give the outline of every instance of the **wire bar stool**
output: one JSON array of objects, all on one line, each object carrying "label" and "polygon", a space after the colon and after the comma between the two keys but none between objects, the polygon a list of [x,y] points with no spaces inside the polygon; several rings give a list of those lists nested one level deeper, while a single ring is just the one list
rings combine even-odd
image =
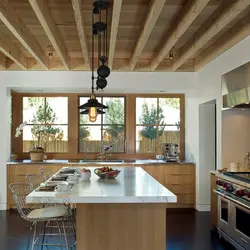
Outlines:
[{"label": "wire bar stool", "polygon": [[[74,228],[70,226],[69,219],[69,214],[68,207],[62,205],[58,206],[43,207],[42,205],[34,204],[27,204],[25,201],[27,196],[30,192],[30,185],[26,183],[13,183],[9,185],[9,186],[16,204],[17,209],[19,213],[22,218],[30,223],[30,232],[26,250],[28,250],[31,242],[31,250],[35,250],[35,246],[41,246],[41,250],[45,246],[56,246],[66,250],[73,249],[75,242],[71,245],[69,238],[70,235],[74,235]],[[52,240],[53,236],[59,236],[60,240],[60,244],[56,243],[56,244],[49,243],[49,240]],[[46,226],[48,222],[52,222],[54,229],[58,232],[54,232],[51,228],[47,228]],[[69,229],[73,231],[69,233]]]}]

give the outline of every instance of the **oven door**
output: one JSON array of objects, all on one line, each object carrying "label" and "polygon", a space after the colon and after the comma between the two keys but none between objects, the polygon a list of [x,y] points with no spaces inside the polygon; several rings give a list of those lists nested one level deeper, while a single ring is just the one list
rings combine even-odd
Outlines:
[{"label": "oven door", "polygon": [[245,248],[245,249],[250,250],[250,206],[249,209],[244,205],[244,207],[239,204],[233,203],[232,201],[232,209],[233,229],[233,233],[236,241]]},{"label": "oven door", "polygon": [[230,236],[232,235],[231,221],[232,217],[231,214],[231,210],[230,205],[231,207],[231,202],[227,199],[222,197],[219,192],[217,192],[218,196],[218,228]]}]

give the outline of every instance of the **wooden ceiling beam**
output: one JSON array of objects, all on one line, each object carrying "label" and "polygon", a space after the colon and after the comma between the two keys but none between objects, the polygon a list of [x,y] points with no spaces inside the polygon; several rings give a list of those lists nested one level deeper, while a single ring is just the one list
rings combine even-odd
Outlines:
[{"label": "wooden ceiling beam", "polygon": [[6,70],[7,66],[6,68],[7,64],[7,61],[5,56],[1,53],[0,54],[0,70]]},{"label": "wooden ceiling beam", "polygon": [[134,69],[139,58],[145,46],[154,27],[158,19],[165,4],[166,0],[152,0],[151,4],[149,8],[149,12],[148,12],[145,23],[133,53],[130,64],[130,69],[132,70]]},{"label": "wooden ceiling beam", "polygon": [[250,35],[250,18],[248,14],[244,19],[240,21],[228,31],[220,38],[213,43],[210,47],[205,50],[195,58],[195,71],[197,71],[219,56],[242,40]]},{"label": "wooden ceiling beam", "polygon": [[82,0],[71,0],[73,8],[75,20],[78,32],[80,43],[84,60],[86,65],[89,67],[89,58],[87,42],[85,29],[83,16],[82,9]]},{"label": "wooden ceiling beam", "polygon": [[115,51],[116,45],[117,36],[119,23],[120,19],[120,15],[122,4],[122,0],[117,0],[113,1],[113,8],[112,19],[110,35],[110,41],[109,50],[108,63],[111,70],[113,67],[113,63]]},{"label": "wooden ceiling beam", "polygon": [[17,64],[21,69],[26,70],[27,70],[27,60],[18,48],[9,41],[4,35],[5,34],[0,34],[0,51]]},{"label": "wooden ceiling beam", "polygon": [[174,62],[172,67],[173,71],[175,71],[189,59],[199,50],[203,48],[209,41],[223,29],[232,21],[242,12],[250,5],[250,0],[239,0],[241,1],[236,1],[225,11],[219,16],[205,32],[200,35],[196,37],[194,37],[194,40],[191,46],[181,54],[179,58]]},{"label": "wooden ceiling beam", "polygon": [[5,25],[19,41],[29,52],[41,65],[44,69],[48,70],[48,62],[46,54],[44,52],[29,30],[25,25],[21,19],[17,14],[11,7],[11,6],[5,3],[5,1],[0,1],[0,19]]},{"label": "wooden ceiling beam", "polygon": [[151,66],[151,70],[154,71],[158,66],[164,58],[171,50],[176,44],[182,36],[201,12],[206,6],[210,0],[195,0],[193,1],[188,1],[188,2],[185,6],[181,14],[179,20],[177,20],[177,23],[170,33],[166,40],[166,41],[162,48],[157,55],[153,60]]},{"label": "wooden ceiling beam", "polygon": [[54,22],[51,17],[49,10],[49,8],[46,3],[46,0],[29,0],[30,3],[36,15],[42,26],[50,41],[58,55],[63,64],[66,69],[69,69],[69,61],[68,52],[60,33]]}]

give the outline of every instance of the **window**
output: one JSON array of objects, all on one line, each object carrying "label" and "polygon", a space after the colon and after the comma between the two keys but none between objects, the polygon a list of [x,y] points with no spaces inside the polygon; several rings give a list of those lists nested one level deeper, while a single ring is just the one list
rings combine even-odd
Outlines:
[{"label": "window", "polygon": [[167,142],[180,144],[180,98],[145,98],[137,97],[136,100],[136,153],[155,153],[162,154],[162,144]]},{"label": "window", "polygon": [[23,133],[23,152],[28,152],[34,146],[40,146],[44,148],[46,152],[61,153],[68,152],[68,97],[23,97],[23,122],[27,122],[27,126],[24,126]]},{"label": "window", "polygon": [[[79,114],[79,152],[83,152],[87,153],[92,152],[100,152],[102,146],[107,145],[111,145],[113,146],[110,152],[125,152],[125,145],[124,141],[125,135],[125,97],[98,97],[97,100],[105,105],[109,107],[103,115],[98,115],[96,122],[93,123],[88,121],[88,115],[83,115]],[[80,97],[79,101],[81,105],[88,101],[89,97]]]}]

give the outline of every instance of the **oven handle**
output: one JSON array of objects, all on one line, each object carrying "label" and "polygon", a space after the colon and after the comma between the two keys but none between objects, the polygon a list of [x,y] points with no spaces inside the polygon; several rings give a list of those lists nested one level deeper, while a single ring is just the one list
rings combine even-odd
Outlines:
[{"label": "oven handle", "polygon": [[250,209],[250,206],[247,205],[243,203],[228,196],[214,189],[213,188],[213,192],[222,197],[239,205],[244,207],[245,208]]}]

